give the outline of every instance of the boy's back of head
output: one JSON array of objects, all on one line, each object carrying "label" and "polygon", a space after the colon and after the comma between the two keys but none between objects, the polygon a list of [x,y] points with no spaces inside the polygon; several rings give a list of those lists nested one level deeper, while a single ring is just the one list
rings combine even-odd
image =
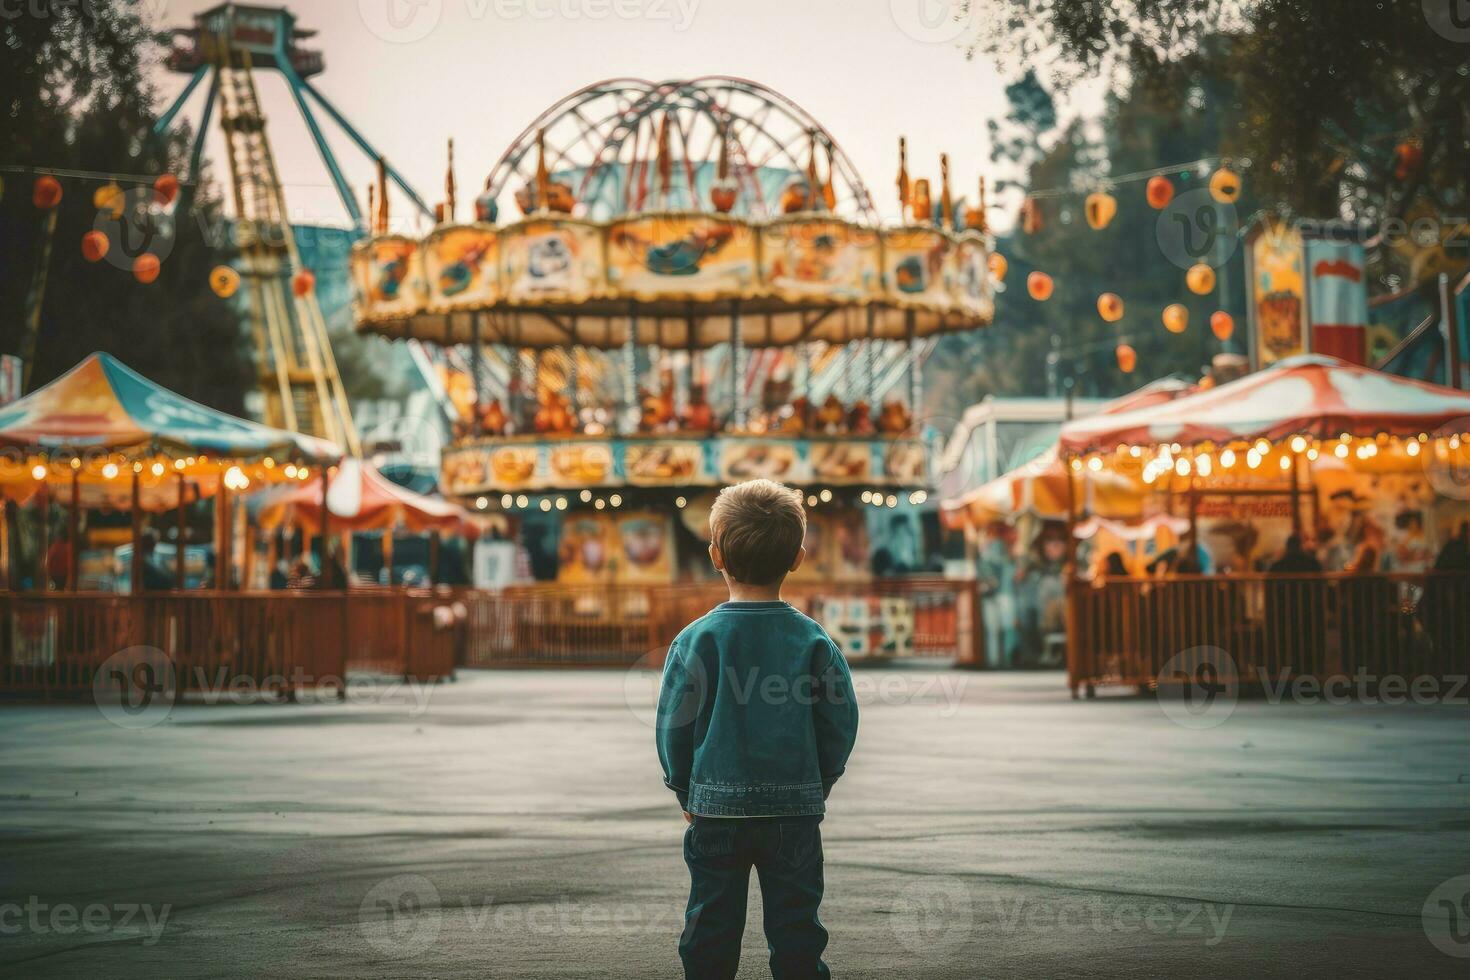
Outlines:
[{"label": "boy's back of head", "polygon": [[721,491],[710,512],[711,549],[718,553],[718,563],[731,580],[745,585],[768,586],[779,584],[798,562],[806,532],[806,517],[800,492],[771,480],[759,479],[727,487]]}]

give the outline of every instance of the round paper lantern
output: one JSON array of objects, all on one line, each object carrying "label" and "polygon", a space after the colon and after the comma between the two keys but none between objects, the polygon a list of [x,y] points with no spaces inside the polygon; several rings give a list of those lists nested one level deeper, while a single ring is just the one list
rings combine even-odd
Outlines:
[{"label": "round paper lantern", "polygon": [[1211,316],[1211,328],[1215,337],[1222,342],[1229,340],[1233,334],[1235,324],[1232,316],[1226,312],[1218,311]]},{"label": "round paper lantern", "polygon": [[1160,175],[1152,178],[1147,182],[1146,193],[1147,200],[1151,207],[1161,210],[1169,205],[1173,199],[1175,192],[1173,183],[1166,177]]},{"label": "round paper lantern", "polygon": [[157,178],[153,185],[156,197],[165,206],[172,204],[179,194],[179,181],[174,175],[166,173]]},{"label": "round paper lantern", "polygon": [[313,291],[315,284],[315,276],[309,269],[303,269],[296,274],[292,280],[293,293],[298,297],[305,297]]},{"label": "round paper lantern", "polygon": [[1183,334],[1187,328],[1189,321],[1189,311],[1183,304],[1172,304],[1163,311],[1163,323],[1168,331],[1175,334]]},{"label": "round paper lantern", "polygon": [[94,230],[85,234],[82,239],[82,252],[86,261],[94,263],[100,261],[108,252],[110,245],[108,237],[101,231]]},{"label": "round paper lantern", "polygon": [[1209,186],[1211,195],[1218,203],[1233,204],[1239,200],[1242,189],[1242,182],[1239,176],[1227,168],[1222,167],[1212,175]]},{"label": "round paper lantern", "polygon": [[1009,268],[1008,261],[1002,253],[995,252],[990,255],[988,261],[989,269],[994,279],[998,282],[1004,282],[1006,276]]},{"label": "round paper lantern", "polygon": [[1105,293],[1099,297],[1097,305],[1098,311],[1103,320],[1111,323],[1120,321],[1123,317],[1125,312],[1125,305],[1123,300],[1114,293]]},{"label": "round paper lantern", "polygon": [[1205,263],[1201,263],[1189,268],[1185,279],[1189,289],[1196,294],[1205,295],[1213,291],[1216,285],[1216,273],[1212,267]]},{"label": "round paper lantern", "polygon": [[1052,277],[1042,272],[1032,272],[1028,277],[1027,285],[1029,293],[1033,299],[1039,302],[1044,302],[1052,297],[1054,290],[1054,283]]},{"label": "round paper lantern", "polygon": [[36,180],[33,190],[33,202],[36,207],[43,210],[50,210],[59,204],[63,195],[61,184],[53,177],[49,175],[43,175]]},{"label": "round paper lantern", "polygon": [[1104,192],[1097,192],[1088,196],[1085,203],[1085,209],[1086,219],[1090,227],[1096,230],[1102,230],[1110,224],[1117,212],[1117,200],[1112,195]]},{"label": "round paper lantern", "polygon": [[240,284],[240,276],[233,268],[227,265],[221,265],[216,267],[211,271],[209,279],[211,288],[215,294],[221,298],[227,299],[234,295]]},{"label": "round paper lantern", "polygon": [[1137,353],[1134,348],[1127,344],[1120,344],[1115,351],[1119,368],[1124,374],[1130,374],[1135,370],[1137,363]]},{"label": "round paper lantern", "polygon": [[143,253],[136,258],[133,265],[133,272],[136,279],[142,284],[152,284],[158,277],[161,270],[161,263],[158,257],[151,253]]},{"label": "round paper lantern", "polygon": [[1422,165],[1423,159],[1423,151],[1421,146],[1413,142],[1403,142],[1396,147],[1394,155],[1396,180],[1403,181],[1417,173]]},{"label": "round paper lantern", "polygon": [[125,195],[122,189],[114,182],[110,182],[95,190],[92,199],[95,208],[99,211],[107,211],[114,220],[121,217],[125,206]]}]

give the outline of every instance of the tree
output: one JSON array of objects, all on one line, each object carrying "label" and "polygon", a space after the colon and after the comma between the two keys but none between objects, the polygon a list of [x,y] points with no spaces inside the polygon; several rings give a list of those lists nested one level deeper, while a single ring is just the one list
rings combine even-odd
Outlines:
[{"label": "tree", "polygon": [[[20,167],[4,172],[5,193],[0,205],[0,350],[20,350],[26,297],[37,262],[42,213],[31,202],[34,168],[136,175],[138,180],[119,180],[131,204],[145,203],[153,175],[183,172],[188,133],[153,139],[153,92],[143,72],[159,52],[150,32],[131,3],[28,3],[23,13],[0,22],[0,139],[6,164]],[[207,282],[211,268],[228,257],[219,201],[203,177],[196,193],[186,196],[174,214],[175,238],[162,256],[159,279],[147,286],[135,280],[129,267],[127,242],[113,240],[107,260],[89,264],[81,253],[82,236],[97,226],[99,213],[91,198],[104,180],[62,175],[63,199],[60,205],[30,386],[45,383],[92,351],[106,351],[166,386],[224,411],[242,412],[244,391],[254,387],[254,371],[236,312],[212,293]]]}]

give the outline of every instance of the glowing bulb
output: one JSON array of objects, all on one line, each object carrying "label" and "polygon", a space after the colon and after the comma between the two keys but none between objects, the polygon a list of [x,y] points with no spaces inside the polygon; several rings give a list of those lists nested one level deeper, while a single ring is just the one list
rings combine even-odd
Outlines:
[{"label": "glowing bulb", "polygon": [[1300,453],[1306,450],[1307,443],[1304,437],[1299,435],[1292,438],[1290,445],[1293,452]]},{"label": "glowing bulb", "polygon": [[543,498],[539,503],[540,509],[544,512],[550,512],[552,505],[550,498]]},{"label": "glowing bulb", "polygon": [[514,503],[514,497],[508,493],[501,496],[500,504],[503,509],[510,509]]},{"label": "glowing bulb", "polygon": [[606,501],[601,498],[597,498],[594,504],[595,509],[600,510],[605,509],[606,505]]},{"label": "glowing bulb", "polygon": [[160,461],[156,461],[152,464],[151,471],[154,476],[161,476],[165,470],[164,464]]},{"label": "glowing bulb", "polygon": [[1207,477],[1211,474],[1213,467],[1212,457],[1208,454],[1204,454],[1198,458],[1196,465],[1198,473],[1202,477]]},{"label": "glowing bulb", "polygon": [[1102,471],[1103,466],[1101,457],[1093,456],[1088,461],[1087,465],[1090,470],[1094,472]]},{"label": "glowing bulb", "polygon": [[889,495],[887,498],[886,503],[889,508],[896,508],[898,501],[896,495]]},{"label": "glowing bulb", "polygon": [[516,506],[519,508],[526,508],[529,504],[529,499],[526,495],[522,494],[516,497]]},{"label": "glowing bulb", "polygon": [[110,480],[115,478],[118,474],[118,468],[115,463],[109,462],[102,467],[102,474],[104,478]]},{"label": "glowing bulb", "polygon": [[585,489],[580,492],[580,500],[584,503],[590,502],[592,498],[592,491]]},{"label": "glowing bulb", "polygon": [[864,490],[861,495],[861,499],[863,503],[870,503],[872,496],[872,492],[868,490]]},{"label": "glowing bulb", "polygon": [[488,498],[484,496],[481,496],[476,499],[476,505],[477,509],[483,510],[487,508],[489,503]]},{"label": "glowing bulb", "polygon": [[1236,453],[1231,449],[1228,448],[1221,452],[1220,461],[1222,467],[1229,468],[1234,466],[1236,461]]},{"label": "glowing bulb", "polygon": [[1137,459],[1141,457],[1142,453],[1141,447],[1135,445],[1128,448],[1128,453],[1132,458]]},{"label": "glowing bulb", "polygon": [[31,469],[31,474],[36,481],[44,480],[47,474],[47,469],[45,465],[38,463]]},{"label": "glowing bulb", "polygon": [[1263,457],[1269,453],[1271,446],[1270,442],[1263,438],[1256,441],[1254,448],[1257,453]]},{"label": "glowing bulb", "polygon": [[1286,471],[1291,468],[1291,457],[1283,455],[1279,461],[1281,470]]},{"label": "glowing bulb", "polygon": [[[816,495],[808,495],[806,499],[807,505],[809,507],[815,507],[818,502]],[[683,507],[683,497],[676,499],[676,506]]]},{"label": "glowing bulb", "polygon": [[1349,452],[1347,444],[1339,442],[1334,449],[1334,455],[1341,460],[1347,458]]},{"label": "glowing bulb", "polygon": [[1178,476],[1185,477],[1189,476],[1191,472],[1191,467],[1188,459],[1181,457],[1175,463],[1174,471]]},{"label": "glowing bulb", "polygon": [[285,476],[289,479],[295,479],[298,468],[294,463],[288,463],[283,470]]},{"label": "glowing bulb", "polygon": [[616,508],[621,506],[623,502],[623,498],[619,494],[615,493],[610,496],[609,501],[612,507]]},{"label": "glowing bulb", "polygon": [[819,499],[824,503],[830,502],[834,498],[830,489],[823,489],[819,494]]},{"label": "glowing bulb", "polygon": [[1408,456],[1413,457],[1418,457],[1420,450],[1420,443],[1416,441],[1410,441],[1405,445],[1405,450]]},{"label": "glowing bulb", "polygon": [[1254,470],[1260,466],[1262,459],[1261,453],[1253,447],[1247,454],[1247,464],[1248,468]]},{"label": "glowing bulb", "polygon": [[558,497],[555,502],[555,506],[558,511],[565,511],[568,506],[568,500],[564,497]]}]

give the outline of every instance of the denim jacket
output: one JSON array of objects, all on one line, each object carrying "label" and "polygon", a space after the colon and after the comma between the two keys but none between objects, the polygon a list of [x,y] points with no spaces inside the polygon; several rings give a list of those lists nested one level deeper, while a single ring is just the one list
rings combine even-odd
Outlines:
[{"label": "denim jacket", "polygon": [[698,815],[732,817],[792,816],[824,813],[826,797],[844,768],[855,741],[858,715],[848,664],[823,627],[785,602],[725,602],[683,630],[670,647],[665,664],[657,715],[657,747],[666,782],[685,810]]}]

